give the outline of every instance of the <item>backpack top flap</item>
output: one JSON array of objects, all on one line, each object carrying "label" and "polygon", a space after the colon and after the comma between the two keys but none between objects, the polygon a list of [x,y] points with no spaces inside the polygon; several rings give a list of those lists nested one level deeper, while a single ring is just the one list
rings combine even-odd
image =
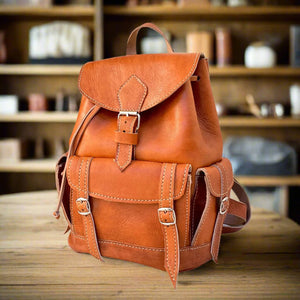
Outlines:
[{"label": "backpack top flap", "polygon": [[[94,103],[102,107],[116,112],[123,111],[144,111],[154,106],[163,101],[171,95],[189,79],[193,75],[198,63],[200,55],[199,53],[182,54],[149,54],[125,56],[112,58],[94,62],[89,62],[82,67],[79,78],[79,88],[82,94]],[[128,101],[122,101],[123,94]]]}]

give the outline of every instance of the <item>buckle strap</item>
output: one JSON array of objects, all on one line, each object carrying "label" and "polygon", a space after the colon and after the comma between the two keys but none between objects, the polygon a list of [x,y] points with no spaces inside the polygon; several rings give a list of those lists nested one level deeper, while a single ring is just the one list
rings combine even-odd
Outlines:
[{"label": "buckle strap", "polygon": [[85,236],[89,251],[89,253],[98,259],[103,260],[100,250],[98,242],[96,230],[91,208],[89,200],[89,171],[91,163],[93,158],[89,158],[86,160],[82,160],[82,164],[81,168],[82,172],[80,177],[79,175],[79,188],[80,186],[79,194],[79,198],[77,198],[76,203],[78,213],[82,216],[84,225],[85,232]]},{"label": "buckle strap", "polygon": [[[229,194],[220,201],[219,208],[214,228],[211,245],[211,252],[212,258],[216,264],[217,263],[220,243],[222,233],[229,233],[237,231],[244,227],[250,219],[251,212],[250,207],[249,200],[244,190],[238,182],[235,179],[232,189],[240,200],[240,202],[229,198]],[[219,165],[214,165],[218,170],[220,174],[221,184],[221,196],[223,189],[223,183],[225,174],[223,175],[222,169],[217,166]]]},{"label": "buckle strap", "polygon": [[178,232],[176,221],[176,215],[174,209],[174,192],[175,182],[176,164],[169,164],[165,163],[162,168],[161,181],[161,192],[159,204],[158,215],[159,222],[162,224],[162,228],[164,240],[164,264],[165,268],[168,273],[173,284],[174,288],[176,288],[178,274],[179,270],[180,260],[179,241]]},{"label": "buckle strap", "polygon": [[[116,140],[117,144],[117,147],[116,156],[115,160],[120,170],[123,171],[129,166],[133,158],[134,148],[134,143],[130,144],[131,143],[123,143],[118,139]],[[125,134],[128,134],[132,136],[132,134],[136,133],[137,129],[136,129],[139,124],[139,114],[126,114],[120,113],[118,116],[118,132]],[[136,143],[137,141],[137,136],[136,138]]]},{"label": "buckle strap", "polygon": [[[212,258],[215,263],[217,263],[220,243],[222,231],[223,224],[229,209],[229,195],[222,198],[220,198],[219,209],[216,220],[213,233],[211,245],[211,252]],[[221,193],[220,193],[222,196],[224,189],[223,184],[225,173],[223,176],[223,172],[222,170],[219,166],[215,164],[214,167],[216,167],[218,170],[220,174],[221,188]]]},{"label": "buckle strap", "polygon": [[226,217],[223,225],[223,229],[222,233],[230,233],[235,232],[241,229],[249,222],[251,215],[251,210],[249,200],[244,188],[240,185],[236,179],[234,179],[234,183],[232,189],[236,195],[239,201],[234,200],[230,198],[230,205],[228,211],[228,213]]}]

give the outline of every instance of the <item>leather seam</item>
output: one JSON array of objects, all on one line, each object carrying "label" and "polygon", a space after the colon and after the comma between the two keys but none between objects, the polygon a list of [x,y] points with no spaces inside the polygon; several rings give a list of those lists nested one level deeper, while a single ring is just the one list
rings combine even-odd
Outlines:
[{"label": "leather seam", "polygon": [[[152,102],[147,106],[143,109],[145,110],[152,107],[166,99],[173,94],[175,90],[176,90],[182,85],[185,83],[195,70],[197,62],[199,61],[200,53],[197,53],[194,60],[193,64],[187,76],[181,81],[169,92],[164,96],[160,97],[159,99]],[[78,83],[80,91],[82,94],[95,104],[99,104],[104,108],[114,111],[118,111],[116,109],[107,105],[106,105],[99,101],[89,96],[81,87],[81,82],[82,74],[84,70],[84,68],[87,64],[91,64],[93,62],[89,62],[83,66],[80,72]],[[115,59],[113,58],[112,58],[110,59]]]},{"label": "leather seam", "polygon": [[187,181],[186,198],[186,208],[185,206],[186,211],[185,218],[186,218],[185,223],[185,231],[184,246],[188,245],[187,244],[188,232],[188,210],[189,196],[188,198],[189,194],[189,189],[190,191],[189,183],[190,185],[189,181],[189,177]]},{"label": "leather seam", "polygon": [[74,200],[74,190],[72,189],[70,189],[70,211],[71,219],[71,223],[73,226],[74,232],[75,230],[74,215],[74,211],[73,206],[74,208],[73,204]]},{"label": "leather seam", "polygon": [[120,242],[105,240],[98,240],[99,243],[106,244],[113,244],[118,245],[124,247],[134,248],[144,250],[156,251],[160,252],[164,252],[164,248],[155,248],[139,246],[134,244],[129,244]]},{"label": "leather seam", "polygon": [[[230,187],[229,178],[229,176],[225,176],[228,174],[226,174],[226,170],[224,166],[222,165],[224,164],[218,163],[215,165],[219,166],[222,170],[224,174],[225,179],[226,187]],[[224,194],[225,194],[228,192],[226,191]]]},{"label": "leather seam", "polygon": [[174,92],[175,91],[185,83],[195,70],[196,66],[196,62],[197,64],[199,60],[200,53],[197,53],[190,71],[189,71],[188,75],[173,88],[169,94],[169,92],[156,101],[154,101],[150,104],[149,105],[144,107],[144,111],[145,110],[154,106],[162,101],[162,100],[167,98],[173,94]]},{"label": "leather seam", "polygon": [[[158,202],[161,200],[168,200],[167,198],[165,199],[142,199],[128,198],[124,198],[116,196],[105,195],[100,193],[94,192],[90,192],[90,195],[95,196],[100,196],[100,197],[113,199],[120,200],[136,202]],[[185,181],[187,174],[187,170],[188,170],[190,165],[187,164],[185,168],[182,183],[181,188],[178,194],[174,196],[174,199],[177,199],[181,194],[183,190]],[[69,171],[71,163],[72,163],[72,159],[70,159],[70,163],[69,164],[67,177],[69,180],[69,185],[74,189],[81,191],[83,191],[81,188],[73,184],[69,178],[69,175],[70,171]]]},{"label": "leather seam", "polygon": [[[98,240],[99,243],[108,244],[115,244],[124,247],[135,248],[143,250],[155,251],[160,252],[164,252],[164,248],[156,248],[139,246],[134,244],[130,244],[121,242],[106,240]],[[180,249],[180,252],[188,251],[192,251],[209,246],[211,243],[208,242],[198,246],[194,247],[185,247]],[[86,240],[84,236],[79,235],[73,232],[71,233],[76,237],[74,238],[78,238],[82,240]]]},{"label": "leather seam", "polygon": [[141,106],[146,95],[147,89],[146,85],[145,85],[137,75],[133,74],[126,80],[126,82],[121,85],[118,91],[117,96],[120,107],[120,110],[122,110],[122,104],[120,96],[121,89],[125,87],[129,82],[130,80],[134,78],[141,84],[144,89],[144,92],[137,108],[138,109],[130,108],[130,107],[125,111],[140,111]]},{"label": "leather seam", "polygon": [[[226,183],[226,189],[222,194],[219,192],[215,191],[215,190],[209,178],[211,176],[207,173],[209,173],[206,168],[204,168],[200,170],[204,170],[209,188],[209,190],[214,194],[218,196],[216,197],[223,196],[228,193],[228,192],[232,187],[229,183],[227,178]],[[223,171],[225,170],[224,167],[221,163],[222,162],[219,162],[213,165],[214,167],[218,165],[218,166],[222,166],[221,169],[222,167]],[[225,171],[225,175],[226,175],[226,171]]]}]

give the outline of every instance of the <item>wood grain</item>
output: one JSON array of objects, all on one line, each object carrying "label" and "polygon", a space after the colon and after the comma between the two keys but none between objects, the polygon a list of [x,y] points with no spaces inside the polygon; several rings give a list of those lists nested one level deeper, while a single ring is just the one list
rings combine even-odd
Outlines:
[{"label": "wood grain", "polygon": [[128,262],[105,258],[106,263],[101,263],[91,256],[72,252],[67,245],[67,236],[63,235],[65,224],[63,218],[57,221],[51,215],[56,203],[56,192],[51,191],[0,196],[0,264],[0,299],[113,299],[117,298],[134,299],[159,299],[163,298],[208,299],[243,298],[298,299],[300,290],[300,227],[290,220],[269,212],[256,209],[249,225],[241,232],[223,237],[222,241],[219,264],[208,263],[198,269],[180,274],[177,291],[173,289],[166,273],[152,268]]},{"label": "wood grain", "polygon": [[252,6],[230,7],[222,6],[218,7],[212,6],[191,5],[181,6],[172,5],[168,6],[156,5],[151,5],[149,6],[104,6],[104,14],[106,15],[129,16],[127,17],[137,16],[152,17],[156,18],[161,17],[161,18],[174,17],[198,17],[209,19],[214,18],[225,19],[229,18],[240,19],[249,18],[253,20],[258,19],[270,18],[283,19],[297,17],[300,12],[300,8],[297,6]]},{"label": "wood grain", "polygon": [[29,6],[24,6],[16,5],[18,6],[10,5],[1,5],[0,10],[0,15],[3,15],[13,17],[52,17],[65,17],[63,18],[74,17],[78,18],[81,17],[93,17],[95,12],[94,6],[90,5],[69,5],[51,6],[47,7]]}]

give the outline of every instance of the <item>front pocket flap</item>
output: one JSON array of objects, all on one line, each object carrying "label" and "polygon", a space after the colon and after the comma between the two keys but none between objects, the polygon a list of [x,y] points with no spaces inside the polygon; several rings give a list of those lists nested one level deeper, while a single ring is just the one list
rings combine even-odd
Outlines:
[{"label": "front pocket flap", "polygon": [[[90,196],[110,201],[132,203],[140,203],[149,204],[158,202],[160,199],[162,181],[161,174],[163,163],[140,161],[134,161],[125,171],[121,172],[112,158],[93,158],[90,166],[89,181],[89,192]],[[79,177],[84,175],[81,169],[82,161],[89,158],[83,157],[71,156],[67,163],[67,179],[72,189],[79,190]],[[177,164],[175,179],[175,195],[174,200],[181,198],[185,191],[188,175],[191,168],[190,164]]]},{"label": "front pocket flap", "polygon": [[224,157],[221,161],[214,164],[208,167],[197,170],[197,173],[202,172],[205,174],[205,180],[212,195],[216,197],[224,196],[228,194],[230,191],[233,185],[233,173],[231,164],[229,160],[225,158]]},{"label": "front pocket flap", "polygon": [[[149,109],[165,100],[180,88],[193,74],[197,66],[200,54],[198,53],[180,53],[168,54],[163,53],[159,54],[149,54],[135,55],[116,57],[88,63],[82,67],[79,78],[79,88],[82,94],[92,102],[102,107],[112,111],[118,112],[122,109],[119,94],[121,88],[128,83],[128,81],[134,77],[141,84],[140,89],[143,96],[139,97],[134,97],[139,85],[131,91],[134,94],[129,97],[132,107],[125,110],[136,111],[137,106],[141,112]],[[141,97],[144,99],[142,106],[141,108],[139,104]]]}]

